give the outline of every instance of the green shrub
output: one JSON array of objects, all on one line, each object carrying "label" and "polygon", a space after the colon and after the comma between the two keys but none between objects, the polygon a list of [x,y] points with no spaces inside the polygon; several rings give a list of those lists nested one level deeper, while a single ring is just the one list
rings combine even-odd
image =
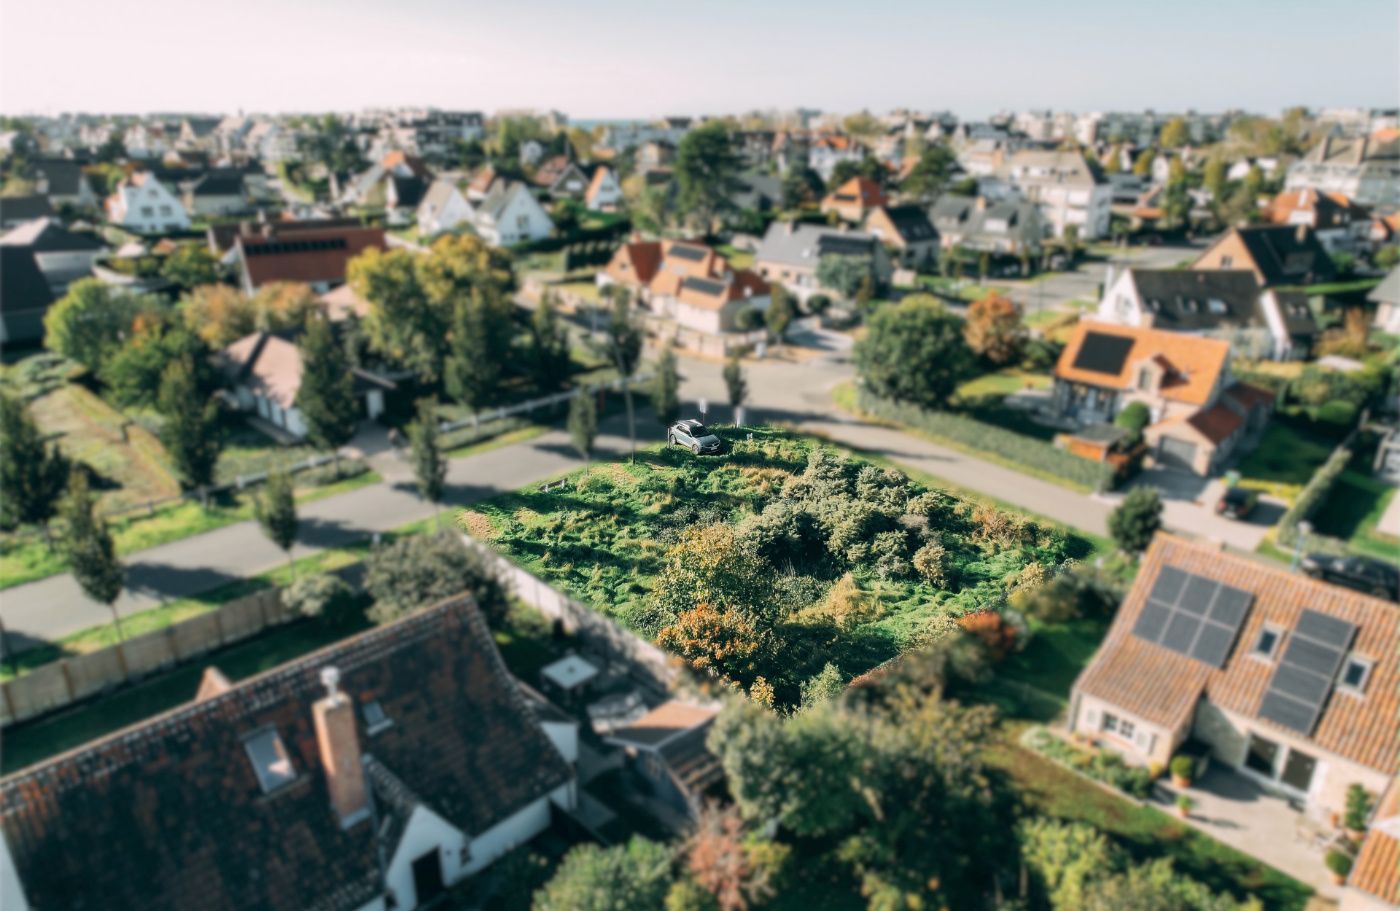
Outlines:
[{"label": "green shrub", "polygon": [[1345,800],[1344,827],[1355,831],[1364,830],[1367,826],[1372,806],[1372,796],[1360,783],[1353,783],[1348,787]]},{"label": "green shrub", "polygon": [[930,410],[880,397],[862,389],[858,397],[858,408],[877,417],[897,422],[974,449],[991,452],[1014,464],[1061,479],[1074,485],[1097,491],[1111,489],[1115,471],[1110,464],[1091,461],[1057,448],[1048,442],[1030,437],[956,413]]},{"label": "green shrub", "polygon": [[1170,770],[1173,777],[1188,780],[1193,778],[1195,770],[1195,765],[1194,761],[1191,757],[1183,755],[1178,755],[1171,760],[1170,765]]},{"label": "green shrub", "polygon": [[1325,856],[1324,861],[1329,871],[1340,877],[1345,877],[1350,873],[1353,866],[1353,860],[1350,855],[1338,849],[1334,848],[1329,850]]},{"label": "green shrub", "polygon": [[1355,423],[1358,412],[1358,406],[1352,402],[1340,400],[1326,402],[1316,408],[1316,420],[1344,428],[1349,428]]},{"label": "green shrub", "polygon": [[1114,422],[1117,427],[1128,430],[1130,434],[1130,441],[1134,443],[1141,439],[1142,430],[1151,422],[1151,412],[1143,402],[1135,401],[1126,406],[1117,416]]},{"label": "green shrub", "polygon": [[1278,544],[1290,548],[1296,544],[1299,523],[1309,518],[1327,496],[1341,474],[1347,467],[1353,456],[1352,450],[1344,445],[1338,447],[1318,469],[1279,521],[1277,535]]}]

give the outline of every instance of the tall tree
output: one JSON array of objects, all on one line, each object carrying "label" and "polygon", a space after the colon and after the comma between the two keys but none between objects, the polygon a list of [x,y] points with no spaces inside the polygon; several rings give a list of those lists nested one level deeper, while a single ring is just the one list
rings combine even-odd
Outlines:
[{"label": "tall tree", "polygon": [[1168,149],[1180,148],[1189,144],[1191,140],[1191,135],[1189,126],[1183,117],[1174,117],[1163,126],[1159,138],[1159,142],[1162,147]]},{"label": "tall tree", "polygon": [[732,207],[731,196],[738,187],[737,179],[743,165],[727,127],[721,123],[711,123],[689,131],[680,141],[674,168],[678,189],[678,201],[681,211],[698,219],[707,227],[714,217]]},{"label": "tall tree", "polygon": [[423,398],[417,402],[417,417],[407,428],[415,480],[421,495],[436,507],[440,505],[444,497],[447,465],[440,442],[437,402],[435,398]]},{"label": "tall tree", "polygon": [[667,346],[662,352],[657,362],[651,399],[653,408],[659,421],[664,425],[669,425],[678,419],[680,411],[678,370],[676,357],[671,347]]},{"label": "tall tree", "polygon": [[560,389],[568,378],[570,371],[570,355],[568,334],[560,319],[553,295],[546,293],[534,311],[531,320],[529,340],[529,354],[530,370],[537,386],[542,392]]},{"label": "tall tree", "polygon": [[590,461],[598,431],[598,418],[597,409],[593,396],[586,392],[581,392],[570,401],[567,424],[572,445],[586,461]]},{"label": "tall tree", "polygon": [[120,404],[131,406],[152,406],[157,404],[162,377],[167,367],[177,360],[187,361],[192,369],[196,386],[202,393],[209,393],[217,384],[216,371],[209,357],[209,350],[201,339],[173,314],[160,318],[149,318],[143,315],[136,320],[130,337],[117,349],[108,356],[100,371],[100,378]]},{"label": "tall tree", "polygon": [[592,844],[579,845],[569,852],[548,884],[534,896],[533,911],[614,911],[618,909],[661,909],[672,883],[672,855],[670,847],[637,837],[627,843],[605,848]]},{"label": "tall tree", "polygon": [[737,409],[742,406],[748,395],[748,387],[746,379],[737,355],[732,355],[726,362],[722,375],[726,388],[729,403],[732,408]]},{"label": "tall tree", "polygon": [[47,541],[49,522],[56,512],[59,500],[67,484],[70,470],[70,464],[55,444],[46,444],[38,428],[19,399],[0,392],[0,527],[10,529],[28,523],[42,526]]},{"label": "tall tree", "polygon": [[631,313],[628,291],[620,286],[613,285],[613,304],[608,327],[608,344],[610,356],[621,377],[627,414],[632,460],[635,460],[636,437],[635,432],[635,416],[632,397],[631,380],[639,363],[643,346],[642,334]]},{"label": "tall tree", "polygon": [[472,408],[481,408],[498,398],[501,383],[510,355],[512,326],[511,304],[492,291],[477,289],[457,302],[448,356],[444,368],[444,384],[450,395]]},{"label": "tall tree", "polygon": [[956,158],[948,147],[940,143],[927,147],[905,177],[901,187],[907,193],[923,199],[934,199],[942,193],[948,182],[956,165]]},{"label": "tall tree", "polygon": [[105,521],[96,515],[94,498],[90,489],[86,469],[79,468],[72,472],[67,492],[60,506],[59,513],[64,529],[62,548],[71,572],[85,594],[110,608],[119,639],[123,638],[119,615],[114,603],[123,589],[125,570],[116,556],[113,541]]},{"label": "tall tree", "polygon": [[854,347],[857,371],[875,394],[929,408],[942,408],[960,382],[970,375],[973,365],[972,355],[962,335],[961,321],[934,298],[921,294],[908,296],[898,304],[881,308],[870,318],[866,336]]},{"label": "tall tree", "polygon": [[354,436],[359,420],[359,410],[353,387],[353,376],[344,348],[336,341],[329,320],[319,316],[308,319],[300,344],[303,366],[301,383],[296,399],[296,405],[303,417],[310,440],[320,449],[336,452]]},{"label": "tall tree", "polygon": [[1156,533],[1161,528],[1163,506],[1157,491],[1148,487],[1139,487],[1131,490],[1109,517],[1109,530],[1114,540],[1123,551],[1133,554],[1138,554],[1145,550]]},{"label": "tall tree", "polygon": [[780,343],[784,340],[785,334],[795,316],[795,307],[789,294],[781,284],[775,282],[770,285],[770,303],[764,314],[765,323],[769,331],[775,340]]},{"label": "tall tree", "polygon": [[199,242],[180,245],[168,255],[161,267],[161,277],[175,284],[183,291],[219,281],[219,263],[210,252],[206,244]]},{"label": "tall tree", "polygon": [[255,500],[255,516],[265,535],[285,553],[294,577],[295,567],[291,552],[296,540],[299,524],[295,500],[293,480],[287,472],[279,470],[269,472],[262,490]]},{"label": "tall tree", "polygon": [[1010,363],[1018,357],[1025,339],[1020,310],[1010,299],[994,292],[974,302],[969,308],[967,320],[964,326],[964,337],[973,353],[982,357],[992,364],[1002,366]]},{"label": "tall tree", "polygon": [[219,430],[218,406],[206,390],[199,389],[192,360],[187,357],[170,362],[162,373],[158,397],[158,406],[164,418],[160,438],[171,457],[176,472],[186,487],[203,492],[213,482],[222,442]]},{"label": "tall tree", "polygon": [[100,369],[131,332],[136,319],[142,313],[162,310],[166,305],[153,295],[137,294],[110,286],[96,278],[79,280],[70,286],[65,296],[50,307],[44,318],[46,347],[74,360],[95,372]]},{"label": "tall tree", "polygon": [[873,262],[871,257],[866,255],[828,255],[821,258],[817,267],[816,277],[819,284],[846,299],[852,298],[859,290],[863,281],[873,272]]},{"label": "tall tree", "polygon": [[1227,182],[1227,168],[1224,158],[1218,154],[1213,156],[1205,163],[1203,175],[1203,187],[1211,193],[1214,204],[1218,206],[1224,201]]}]

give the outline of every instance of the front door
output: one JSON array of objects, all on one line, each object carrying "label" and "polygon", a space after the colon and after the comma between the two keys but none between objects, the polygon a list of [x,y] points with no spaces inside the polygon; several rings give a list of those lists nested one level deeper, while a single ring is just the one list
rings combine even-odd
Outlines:
[{"label": "front door", "polygon": [[436,898],[445,891],[439,851],[435,848],[412,861],[412,869],[416,898],[416,907],[420,907]]}]

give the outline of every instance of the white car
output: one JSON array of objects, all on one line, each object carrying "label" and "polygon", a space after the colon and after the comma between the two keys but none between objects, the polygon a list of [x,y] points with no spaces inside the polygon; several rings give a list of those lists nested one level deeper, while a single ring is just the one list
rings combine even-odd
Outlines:
[{"label": "white car", "polygon": [[668,444],[688,447],[694,454],[719,452],[722,445],[720,438],[698,420],[689,419],[676,422],[668,430]]}]

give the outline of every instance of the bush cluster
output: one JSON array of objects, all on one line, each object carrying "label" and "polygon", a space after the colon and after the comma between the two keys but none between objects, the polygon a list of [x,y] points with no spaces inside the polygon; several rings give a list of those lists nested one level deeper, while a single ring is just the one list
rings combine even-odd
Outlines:
[{"label": "bush cluster", "polygon": [[1120,755],[1109,750],[1081,748],[1073,745],[1043,729],[1037,729],[1027,740],[1027,745],[1037,752],[1093,779],[1110,785],[1137,799],[1145,799],[1151,795],[1153,779],[1148,769],[1127,765]]}]

